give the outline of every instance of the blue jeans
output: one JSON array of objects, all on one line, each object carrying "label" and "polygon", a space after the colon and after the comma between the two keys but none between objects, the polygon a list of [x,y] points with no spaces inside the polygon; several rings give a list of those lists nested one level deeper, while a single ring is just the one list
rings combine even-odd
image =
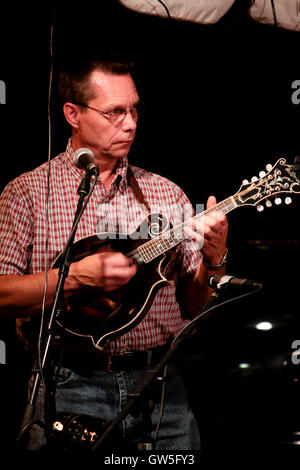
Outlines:
[{"label": "blue jeans", "polygon": [[[56,393],[56,407],[57,411],[97,416],[111,421],[116,417],[127,402],[127,396],[137,381],[145,372],[144,370],[113,374],[104,371],[96,370],[83,374],[61,367]],[[185,389],[177,368],[173,363],[169,363],[166,384],[164,410],[155,446],[159,450],[195,450],[200,449],[200,442],[198,426],[192,411],[189,405]],[[141,412],[135,412],[131,411],[122,422],[120,431],[122,438],[129,442],[138,442],[141,432]],[[160,410],[162,382],[154,379],[151,386],[151,395],[154,405],[151,416],[152,426],[152,438],[155,432]],[[28,450],[38,450],[46,442],[43,429],[39,425],[34,425],[31,430],[28,446]],[[44,413],[43,403],[44,399],[44,390],[41,384],[36,403],[36,413],[35,418],[43,419]]]}]

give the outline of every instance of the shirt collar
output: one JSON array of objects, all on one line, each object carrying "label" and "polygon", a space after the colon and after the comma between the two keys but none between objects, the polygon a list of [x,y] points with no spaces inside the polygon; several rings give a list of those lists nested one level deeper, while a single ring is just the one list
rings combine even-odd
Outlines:
[{"label": "shirt collar", "polygon": [[[126,190],[128,185],[127,183],[127,179],[128,159],[126,155],[118,161],[114,179],[112,183],[117,185],[120,192],[124,193]],[[74,163],[74,150],[72,146],[72,141],[70,137],[67,145],[65,153],[65,159],[68,165],[71,169],[73,173],[77,175],[77,177],[82,179],[85,175],[85,171],[76,167]],[[100,178],[96,184],[101,184]]]}]

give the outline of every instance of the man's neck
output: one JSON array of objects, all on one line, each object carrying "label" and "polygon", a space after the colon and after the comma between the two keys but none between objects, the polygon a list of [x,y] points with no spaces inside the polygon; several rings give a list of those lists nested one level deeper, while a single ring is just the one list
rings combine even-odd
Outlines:
[{"label": "man's neck", "polygon": [[107,170],[102,171],[100,167],[100,174],[99,176],[107,192],[115,176],[115,171]]},{"label": "man's neck", "polygon": [[[95,158],[95,162],[99,167],[100,172],[99,176],[107,192],[115,176],[116,169],[118,165],[118,158],[110,156],[98,156],[94,151]],[[74,151],[81,147],[73,136],[72,140],[72,144]]]}]

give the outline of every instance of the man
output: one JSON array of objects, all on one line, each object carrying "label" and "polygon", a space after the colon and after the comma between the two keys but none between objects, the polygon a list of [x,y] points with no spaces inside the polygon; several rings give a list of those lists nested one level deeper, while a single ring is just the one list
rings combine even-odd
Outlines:
[{"label": "man", "polygon": [[[136,133],[138,117],[139,96],[132,75],[131,65],[122,59],[101,58],[72,62],[62,69],[59,88],[64,114],[73,131],[65,153],[51,160],[50,193],[47,193],[48,163],[15,179],[5,188],[0,201],[0,312],[3,317],[15,317],[22,340],[30,344],[27,335],[42,308],[45,285],[45,270],[47,270],[46,308],[52,306],[58,279],[58,269],[51,268],[51,264],[63,249],[70,233],[78,199],[77,188],[85,173],[73,163],[74,152],[81,147],[93,151],[100,173],[95,189],[79,224],[76,234],[77,239],[101,232],[110,224],[121,232],[131,233],[145,216],[128,177],[128,154]],[[159,290],[147,315],[136,327],[107,344],[103,351],[76,350],[77,339],[74,335],[70,341],[70,348],[63,358],[56,393],[57,410],[69,413],[80,413],[112,420],[127,402],[127,394],[148,367],[157,363],[166,351],[166,345],[205,304],[211,292],[207,282],[209,275],[223,272],[226,252],[227,220],[222,213],[215,211],[204,217],[201,223],[195,220],[185,227],[186,237],[194,241],[184,241],[176,249],[176,276],[171,277],[168,285]],[[104,294],[124,286],[136,276],[138,268],[133,259],[120,252],[111,251],[97,252],[72,263],[64,287],[64,296],[67,302],[76,294],[84,295],[89,289]],[[165,405],[156,442],[156,449],[198,449],[200,445],[196,422],[188,403],[183,385],[175,365],[170,362],[165,389]],[[184,212],[192,213],[189,201],[180,188],[165,178],[131,166],[134,178],[142,192],[145,203],[152,212],[158,208],[176,225]],[[122,438],[124,443],[138,443],[142,432],[141,413],[130,413],[122,422]],[[153,437],[159,416],[161,397],[161,384],[157,381],[150,392],[155,406],[151,415]],[[29,449],[39,449],[45,442],[41,428],[35,425],[32,429]],[[36,405],[38,416],[43,417],[43,392],[42,385]],[[114,358],[118,364],[121,354],[122,370],[114,369]],[[48,204],[49,230],[47,234],[45,212]],[[212,195],[207,203],[208,208],[215,204],[215,199]]]}]

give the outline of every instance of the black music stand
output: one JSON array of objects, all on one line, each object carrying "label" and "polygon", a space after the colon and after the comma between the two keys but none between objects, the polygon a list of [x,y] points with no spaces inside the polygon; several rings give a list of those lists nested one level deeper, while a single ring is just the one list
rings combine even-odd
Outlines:
[{"label": "black music stand", "polygon": [[[126,405],[120,413],[116,417],[106,428],[101,436],[92,447],[91,451],[97,451],[101,450],[109,437],[114,433],[115,433],[118,426],[132,409],[140,402],[153,380],[158,376],[160,372],[167,364],[177,351],[183,342],[192,334],[195,329],[195,325],[215,306],[225,286],[219,286],[214,291],[206,304],[201,311],[176,338],[175,342],[173,342],[170,349],[163,357],[156,366],[150,369],[146,370],[145,374],[137,382],[131,391],[128,395],[129,399]],[[151,413],[151,403],[149,408],[145,404],[141,406],[144,413],[145,424],[147,425],[150,413]],[[149,447],[145,446],[145,450],[151,450]],[[145,430],[145,435],[148,435],[146,428]],[[150,397],[146,397],[147,402]],[[151,441],[145,444],[151,444]]]}]

